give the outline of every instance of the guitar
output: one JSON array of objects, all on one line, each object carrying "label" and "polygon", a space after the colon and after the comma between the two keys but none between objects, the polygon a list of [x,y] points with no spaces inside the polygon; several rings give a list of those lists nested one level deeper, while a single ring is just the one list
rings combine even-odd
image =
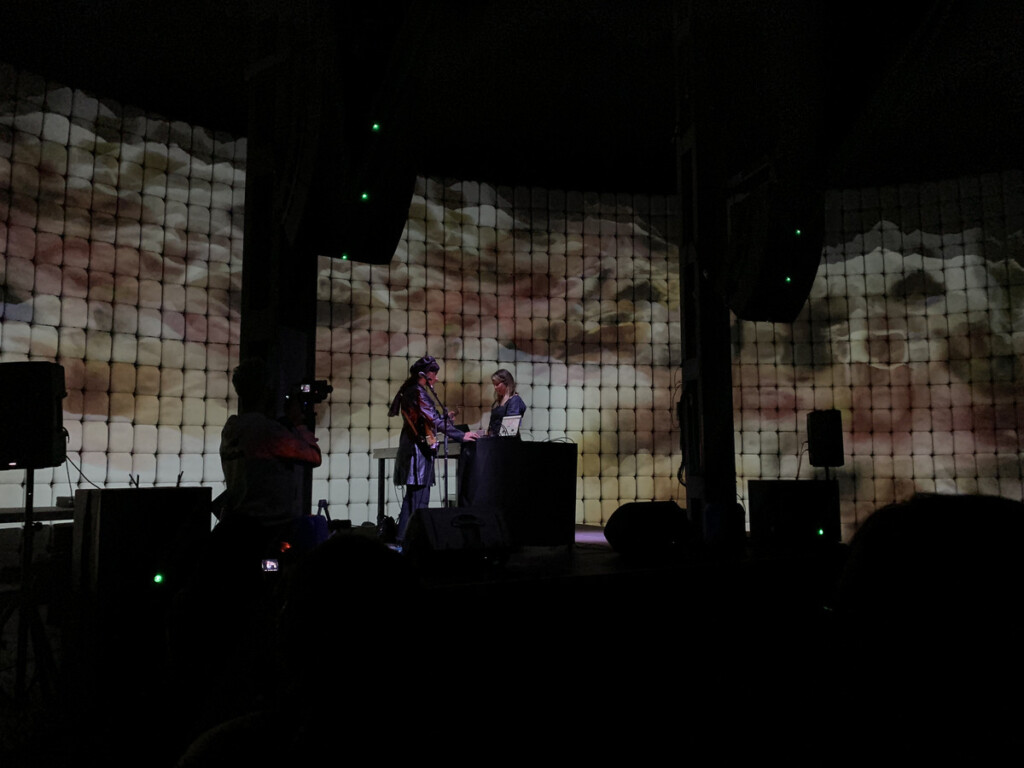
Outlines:
[{"label": "guitar", "polygon": [[411,406],[407,406],[403,404],[401,408],[402,415],[412,432],[416,437],[417,442],[432,450],[437,445],[437,439],[435,429],[433,423],[423,417],[419,409]]}]

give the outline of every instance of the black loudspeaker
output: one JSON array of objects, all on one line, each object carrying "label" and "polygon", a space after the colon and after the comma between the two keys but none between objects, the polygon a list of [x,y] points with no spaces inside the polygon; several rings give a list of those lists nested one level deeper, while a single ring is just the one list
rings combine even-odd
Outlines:
[{"label": "black loudspeaker", "polygon": [[843,466],[845,462],[841,412],[835,409],[830,410],[812,411],[807,414],[808,455],[810,464],[815,467],[834,467]]},{"label": "black loudspeaker", "polygon": [[751,539],[755,545],[791,550],[797,550],[840,542],[841,537],[838,482],[833,480],[750,480],[748,484],[749,514]]},{"label": "black loudspeaker", "polygon": [[63,426],[62,401],[66,394],[64,368],[56,363],[33,361],[29,362],[12,362],[0,364],[0,469],[32,469],[62,465],[66,457],[66,442]]},{"label": "black loudspeaker", "polygon": [[174,597],[192,579],[211,531],[211,489],[194,487],[188,488],[167,488],[80,490],[76,493],[72,563],[72,584],[79,610],[83,645],[97,652],[129,655],[133,647],[163,647],[167,614]]},{"label": "black loudspeaker", "polygon": [[417,510],[410,521],[404,544],[404,553],[419,560],[473,562],[491,561],[500,562],[506,558],[510,547],[510,539],[504,519],[500,511],[492,508],[478,507],[450,507],[446,508],[425,508]]},{"label": "black loudspeaker", "polygon": [[722,270],[714,273],[728,305],[739,318],[752,321],[791,322],[797,318],[806,302],[821,261],[824,237],[825,200],[824,191],[798,176],[798,172],[783,168],[784,163],[772,161],[752,172],[737,188],[730,190],[727,202],[727,248]]},{"label": "black loudspeaker", "polygon": [[729,308],[745,321],[793,322],[804,306],[821,260],[824,238],[827,144],[825,103],[827,66],[832,58],[822,44],[825,15],[810,4],[752,3],[744,14],[723,14],[717,4],[691,4],[689,37],[684,44],[691,58],[687,69],[693,114],[693,128],[699,180],[696,200],[707,242],[697,244],[700,266]]},{"label": "black loudspeaker", "polygon": [[667,552],[693,539],[693,534],[688,522],[686,511],[673,501],[658,502],[635,502],[622,505],[609,518],[604,529],[605,538],[615,551],[625,555],[641,555]]},{"label": "black loudspeaker", "polygon": [[[417,134],[415,122],[408,119],[401,84],[390,66],[362,68],[348,46],[332,50],[339,38],[327,32],[311,41],[325,59],[308,74],[317,79],[314,94],[320,119],[315,152],[300,146],[297,153],[310,163],[310,187],[302,192],[306,203],[299,230],[307,247],[318,254],[369,264],[388,264],[393,258],[409,218],[409,209],[416,183]],[[403,26],[398,16],[392,24],[374,25],[374,36],[390,47]],[[360,77],[348,76],[358,66]],[[303,136],[310,135],[309,127],[303,124]],[[349,19],[335,22],[349,28]],[[299,121],[306,124],[305,108]]]}]

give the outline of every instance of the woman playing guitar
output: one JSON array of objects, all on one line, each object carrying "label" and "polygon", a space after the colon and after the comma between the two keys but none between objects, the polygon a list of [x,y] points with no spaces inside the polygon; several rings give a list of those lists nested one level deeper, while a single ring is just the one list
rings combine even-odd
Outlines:
[{"label": "woman playing guitar", "polygon": [[413,512],[429,505],[430,488],[434,481],[434,459],[439,432],[458,442],[471,441],[476,435],[456,429],[450,419],[438,412],[432,393],[438,379],[439,365],[435,358],[427,356],[416,361],[410,369],[410,376],[402,386],[393,401],[389,412],[390,416],[402,415],[404,421],[395,466],[394,483],[405,486],[405,493],[397,529],[397,540],[399,544],[404,540],[405,532]]}]

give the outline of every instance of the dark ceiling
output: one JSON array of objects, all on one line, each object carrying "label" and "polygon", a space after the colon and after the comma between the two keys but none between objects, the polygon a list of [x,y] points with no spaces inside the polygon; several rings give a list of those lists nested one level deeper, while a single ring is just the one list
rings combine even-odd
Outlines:
[{"label": "dark ceiling", "polygon": [[[635,0],[495,0],[491,2],[386,1],[369,9],[340,11],[346,79],[385,80],[401,117],[415,124],[415,162],[420,173],[514,183],[619,191],[671,191],[675,184],[678,79],[692,39],[673,33],[675,19],[693,10],[693,34],[743,58],[743,35],[731,30],[748,29],[766,5],[802,7],[799,0],[769,5],[755,0]],[[1023,5],[1002,0],[916,0],[900,3],[869,1],[830,3],[826,16],[812,22],[825,54],[806,66],[823,72],[823,129],[828,135],[829,182],[834,186],[915,181],[1024,166]],[[241,135],[247,134],[246,80],[252,7],[302,9],[318,0],[179,0],[173,3],[119,0],[6,0],[2,14],[0,59],[48,78],[177,119]],[[735,67],[731,73],[701,72],[723,99],[738,91]],[[751,108],[748,119],[755,125],[760,116]]]}]

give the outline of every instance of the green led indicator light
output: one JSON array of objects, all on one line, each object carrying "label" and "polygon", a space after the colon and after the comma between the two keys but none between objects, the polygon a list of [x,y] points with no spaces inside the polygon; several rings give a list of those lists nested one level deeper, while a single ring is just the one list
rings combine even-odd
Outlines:
[{"label": "green led indicator light", "polygon": [[341,257],[343,261],[344,260],[348,260],[349,258],[349,257],[347,253],[343,253]]},{"label": "green led indicator light", "polygon": [[154,584],[159,584],[163,583],[164,579],[164,578],[163,574],[159,573],[158,573],[154,575],[153,580]]},{"label": "green led indicator light", "polygon": [[369,199],[369,195],[366,191],[361,194],[361,200],[366,201],[370,200]]},{"label": "green led indicator light", "polygon": [[792,278],[790,276],[786,276],[784,280],[786,283],[790,283],[792,282]]},{"label": "green led indicator light", "polygon": [[372,124],[371,129],[374,132],[379,132],[381,128],[380,124],[376,122]]},{"label": "green led indicator light", "polygon": [[795,235],[798,237],[802,235],[802,230],[798,228],[795,231]]},{"label": "green led indicator light", "polygon": [[820,536],[824,536],[824,531],[823,529],[819,529],[818,531],[818,535]]}]

